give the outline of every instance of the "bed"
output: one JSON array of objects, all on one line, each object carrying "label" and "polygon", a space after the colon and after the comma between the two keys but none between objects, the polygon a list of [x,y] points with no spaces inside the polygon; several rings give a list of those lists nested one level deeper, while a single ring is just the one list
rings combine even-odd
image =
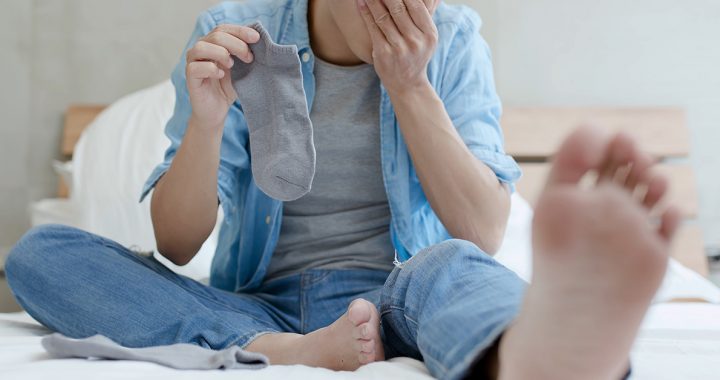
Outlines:
[{"label": "bed", "polygon": [[[520,163],[525,173],[513,198],[511,215],[506,238],[497,259],[526,279],[531,279],[530,223],[532,219],[532,207],[542,186],[553,153],[564,136],[578,123],[587,122],[636,135],[644,147],[662,161],[661,167],[674,184],[671,197],[682,209],[686,222],[672,251],[673,260],[633,350],[634,379],[711,379],[720,374],[720,289],[707,280],[708,268],[700,232],[696,222],[698,207],[694,176],[685,159],[690,151],[683,110],[668,108],[507,108],[503,121],[508,150]],[[74,105],[66,113],[61,149],[69,163],[55,164],[60,178],[57,198],[45,200],[32,205],[33,224],[60,222],[86,229],[139,249],[154,250],[148,202],[137,204],[140,186],[156,163],[160,162],[167,143],[162,130],[173,109],[174,95],[171,83],[166,82],[125,97],[111,105]],[[178,371],[147,363],[76,360],[54,360],[45,354],[39,342],[41,337],[49,332],[25,313],[0,313],[0,378],[7,379],[186,378],[222,379],[227,378],[260,379],[290,378],[311,379],[430,379],[422,362],[406,358],[368,365],[355,372],[336,372],[299,366],[272,366],[260,371],[214,371],[208,372]],[[215,231],[190,265],[181,268],[165,263],[174,270],[199,280],[206,279],[217,236]]]}]

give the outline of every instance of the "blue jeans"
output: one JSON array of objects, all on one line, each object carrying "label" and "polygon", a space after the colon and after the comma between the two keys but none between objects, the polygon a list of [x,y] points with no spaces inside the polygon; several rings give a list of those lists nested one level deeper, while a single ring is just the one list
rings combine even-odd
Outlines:
[{"label": "blue jeans", "polygon": [[260,335],[275,332],[308,333],[330,324],[342,315],[351,301],[362,297],[376,304],[381,314],[386,357],[407,356],[424,361],[433,376],[443,379],[459,379],[466,376],[474,363],[492,346],[517,315],[526,284],[512,272],[481,251],[474,244],[459,240],[450,240],[424,250],[390,273],[370,270],[309,270],[302,273],[266,281],[258,290],[250,294],[238,294],[213,288],[174,273],[151,256],[138,254],[113,241],[71,227],[48,225],[32,229],[14,247],[6,263],[7,279],[16,298],[29,314],[49,328],[74,338],[79,338],[102,334],[125,346],[134,347],[190,343],[213,349],[222,349],[232,345],[244,347]]}]

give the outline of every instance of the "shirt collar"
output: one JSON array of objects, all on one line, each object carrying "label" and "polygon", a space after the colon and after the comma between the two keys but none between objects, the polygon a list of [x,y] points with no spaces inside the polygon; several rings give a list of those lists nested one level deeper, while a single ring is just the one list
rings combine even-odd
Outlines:
[{"label": "shirt collar", "polygon": [[297,45],[298,50],[309,48],[310,44],[308,18],[308,4],[309,0],[289,0],[287,5],[290,9],[290,17],[284,29],[280,44],[292,44]]}]

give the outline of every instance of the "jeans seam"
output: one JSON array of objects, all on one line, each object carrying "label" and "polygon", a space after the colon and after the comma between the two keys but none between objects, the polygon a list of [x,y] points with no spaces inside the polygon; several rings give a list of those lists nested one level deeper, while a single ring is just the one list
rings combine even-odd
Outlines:
[{"label": "jeans seam", "polygon": [[[280,333],[279,331],[272,329],[261,331],[254,331],[250,333],[245,334],[237,339],[232,345],[237,346],[241,349],[244,350],[253,342],[262,336],[270,334],[276,334]],[[243,345],[237,344],[241,341],[244,341]]]},{"label": "jeans seam", "polygon": [[393,311],[401,311],[405,320],[413,323],[416,327],[420,325],[419,324],[416,320],[409,316],[405,313],[405,308],[403,308],[395,306],[386,306],[382,313],[381,312],[381,317],[385,316],[385,315],[390,313]]},{"label": "jeans seam", "polygon": [[304,335],[306,328],[306,322],[305,318],[306,314],[305,309],[306,309],[306,305],[305,288],[307,275],[304,271],[301,275],[299,294],[300,300],[300,308],[299,312],[300,324],[300,333]]},{"label": "jeans seam", "polygon": [[[424,362],[431,362],[436,366],[440,368],[443,372],[443,376],[440,376],[440,378],[444,378],[447,374],[450,370],[441,362],[429,355],[425,355],[421,353]],[[418,349],[419,351],[419,346]]]},{"label": "jeans seam", "polygon": [[305,277],[307,279],[303,282],[303,286],[311,286],[316,284],[324,280],[331,275],[331,271],[325,270],[324,270],[318,274],[312,272],[308,273],[309,278]]}]

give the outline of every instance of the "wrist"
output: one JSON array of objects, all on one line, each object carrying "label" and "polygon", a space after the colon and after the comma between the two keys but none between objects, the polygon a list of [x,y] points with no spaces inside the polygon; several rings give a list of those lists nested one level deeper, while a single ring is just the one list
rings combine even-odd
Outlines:
[{"label": "wrist", "polygon": [[404,105],[413,106],[417,106],[418,103],[423,103],[429,100],[435,100],[439,99],[435,90],[428,80],[412,85],[408,85],[397,88],[386,88],[392,102],[395,107],[400,107]]},{"label": "wrist", "polygon": [[190,117],[188,123],[188,129],[198,130],[203,132],[212,136],[219,134],[221,135],[224,129],[224,122],[214,123],[205,121],[198,117],[193,113]]},{"label": "wrist", "polygon": [[224,128],[224,124],[215,125],[204,123],[200,120],[191,116],[188,122],[188,126],[185,135],[184,140],[194,140],[193,146],[219,147],[223,136]]}]

